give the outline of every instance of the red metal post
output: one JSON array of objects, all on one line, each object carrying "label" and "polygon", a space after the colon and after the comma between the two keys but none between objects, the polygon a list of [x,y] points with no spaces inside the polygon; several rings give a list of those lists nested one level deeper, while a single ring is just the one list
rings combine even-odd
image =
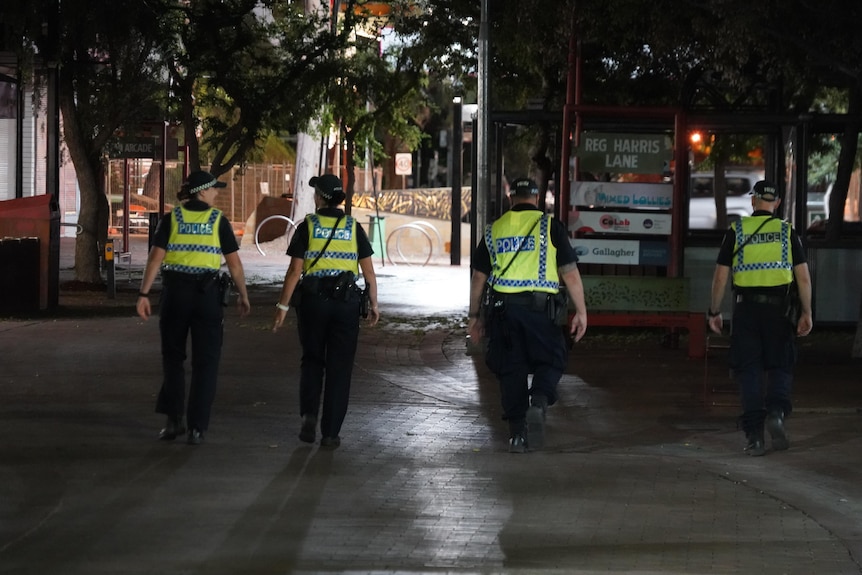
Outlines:
[{"label": "red metal post", "polygon": [[[570,206],[570,188],[572,180],[570,176],[569,161],[572,154],[573,142],[576,147],[579,142],[580,125],[579,116],[575,112],[575,122],[574,131],[572,127],[572,117],[575,106],[579,105],[580,95],[580,61],[574,14],[573,14],[569,44],[569,48],[567,76],[567,95],[563,110],[563,118],[560,175],[560,188],[556,202],[558,216],[568,230]],[[574,178],[577,177],[578,160],[574,157]]]}]

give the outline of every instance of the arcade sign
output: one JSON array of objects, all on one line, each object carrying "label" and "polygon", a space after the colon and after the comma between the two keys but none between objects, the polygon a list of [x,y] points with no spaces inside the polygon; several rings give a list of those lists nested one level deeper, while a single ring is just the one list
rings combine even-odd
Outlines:
[{"label": "arcade sign", "polygon": [[155,159],[157,156],[157,138],[128,137],[124,137],[108,144],[107,149],[109,157],[113,159],[132,158],[144,158]]}]

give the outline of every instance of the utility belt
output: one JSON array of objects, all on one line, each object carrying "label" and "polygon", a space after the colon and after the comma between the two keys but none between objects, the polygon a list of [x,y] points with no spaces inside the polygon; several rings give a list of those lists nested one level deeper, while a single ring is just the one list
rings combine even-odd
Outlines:
[{"label": "utility belt", "polygon": [[567,291],[561,290],[556,293],[533,291],[513,293],[504,293],[491,290],[489,304],[490,310],[496,313],[505,313],[507,306],[525,307],[532,311],[545,313],[549,319],[558,325],[566,325],[568,318],[568,304]]},{"label": "utility belt", "polygon": [[203,284],[208,285],[208,282],[212,281],[219,275],[219,270],[213,270],[212,272],[196,273],[189,273],[172,270],[161,270],[162,279],[171,282]]},{"label": "utility belt", "polygon": [[180,286],[191,287],[200,293],[204,293],[214,284],[218,285],[220,299],[223,306],[227,306],[230,300],[232,283],[230,275],[219,270],[213,270],[212,272],[198,273],[188,273],[171,270],[162,270],[161,272],[164,285],[170,287],[172,286],[178,289]]},{"label": "utility belt", "polygon": [[737,294],[735,301],[738,303],[749,303],[766,304],[778,306],[782,306],[786,304],[787,300],[786,296],[773,295],[767,294]]},{"label": "utility belt", "polygon": [[504,305],[511,305],[528,307],[534,311],[545,311],[548,300],[553,294],[545,292],[531,291],[530,292],[508,293],[494,292],[492,295],[493,298],[502,301]]},{"label": "utility belt", "polygon": [[796,326],[800,318],[802,306],[798,291],[798,287],[795,282],[782,287],[787,291],[783,294],[775,293],[738,293],[735,298],[736,303],[763,304],[771,306],[780,309],[785,317],[792,326]]},{"label": "utility belt", "polygon": [[344,272],[335,276],[304,276],[301,282],[301,288],[304,295],[316,295],[337,300],[347,300],[350,293],[361,291],[355,282],[354,274],[351,272]]},{"label": "utility belt", "polygon": [[346,301],[355,293],[359,301],[359,316],[367,319],[370,307],[370,294],[368,288],[360,288],[355,282],[354,274],[348,270],[335,276],[303,276],[295,288],[289,304],[294,307],[301,307],[304,297],[320,297],[328,299]]}]

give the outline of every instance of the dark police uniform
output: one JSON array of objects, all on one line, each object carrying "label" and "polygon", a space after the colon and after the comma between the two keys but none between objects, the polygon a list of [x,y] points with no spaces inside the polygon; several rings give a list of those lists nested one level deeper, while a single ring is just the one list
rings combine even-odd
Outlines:
[{"label": "dark police uniform", "polygon": [[192,196],[184,205],[176,207],[162,217],[153,237],[153,245],[167,251],[161,267],[162,285],[159,308],[162,356],[164,380],[157,399],[156,412],[180,420],[184,411],[186,342],[189,332],[192,336],[191,361],[192,372],[188,396],[187,423],[190,430],[207,431],[211,409],[216,391],[218,369],[223,339],[223,325],[224,311],[218,278],[222,255],[238,251],[239,247],[230,222],[221,211]]},{"label": "dark police uniform", "polygon": [[[373,249],[363,228],[356,220],[335,207],[320,207],[315,214],[309,215],[299,224],[287,251],[288,255],[303,259],[303,277],[301,285],[301,304],[296,307],[299,335],[302,348],[300,387],[300,415],[316,419],[319,412],[321,435],[328,441],[337,440],[348,408],[350,385],[359,332],[360,296],[348,285],[337,288],[339,277],[345,271],[353,275],[351,285],[359,275],[358,260],[374,255]],[[325,245],[337,222],[333,239]],[[324,402],[321,411],[321,394]]]},{"label": "dark police uniform", "polygon": [[[484,241],[480,242],[475,251],[471,265],[473,269],[486,275],[493,290],[492,311],[485,319],[485,328],[488,339],[486,363],[499,379],[504,419],[509,421],[510,433],[514,436],[521,433],[531,401],[543,409],[557,401],[557,385],[567,364],[567,346],[562,329],[549,315],[549,302],[560,290],[558,270],[578,261],[563,224],[531,204],[523,203],[514,206],[486,229]],[[528,376],[533,373],[532,386],[528,388]]]},{"label": "dark police uniform", "polygon": [[[717,265],[731,267],[734,305],[729,362],[735,380],[739,386],[742,410],[741,425],[749,440],[762,439],[764,422],[768,413],[783,413],[782,417],[789,415],[792,409],[791,394],[793,378],[793,367],[796,361],[795,326],[786,317],[788,287],[793,280],[793,267],[806,262],[806,254],[798,235],[789,223],[775,217],[767,210],[757,210],[752,215],[733,223],[726,233],[717,258]],[[764,393],[762,375],[765,370],[768,377],[768,384]]]}]

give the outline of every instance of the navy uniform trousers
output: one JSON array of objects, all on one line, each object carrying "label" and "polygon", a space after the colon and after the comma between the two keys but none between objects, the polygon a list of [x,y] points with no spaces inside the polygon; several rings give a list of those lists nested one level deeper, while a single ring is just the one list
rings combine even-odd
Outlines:
[{"label": "navy uniform trousers", "polygon": [[188,335],[191,334],[191,374],[186,414],[188,427],[204,431],[208,429],[212,404],[216,393],[218,371],[223,340],[223,323],[224,313],[216,274],[193,275],[176,272],[164,272],[160,304],[160,319],[161,345],[164,380],[157,399],[156,412],[178,418],[183,415],[185,402],[185,363]]},{"label": "navy uniform trousers", "polygon": [[[320,429],[323,437],[338,437],[347,412],[352,374],[359,332],[359,316],[360,298],[350,289],[345,298],[334,299],[322,293],[304,291],[301,305],[297,307],[298,331],[302,350],[300,384],[300,411],[302,416],[307,414],[320,417]],[[323,400],[321,410],[321,395]]]},{"label": "navy uniform trousers", "polygon": [[729,359],[732,374],[739,388],[743,412],[742,419],[743,430],[747,433],[762,429],[766,414],[771,411],[780,410],[789,415],[792,409],[791,396],[793,377],[793,367],[796,361],[795,328],[785,317],[783,305],[744,301],[735,304],[733,316]]},{"label": "navy uniform trousers", "polygon": [[[488,350],[486,354],[486,364],[497,377],[500,385],[504,419],[515,421],[523,420],[529,407],[531,394],[541,394],[547,396],[549,406],[557,400],[557,387],[567,363],[567,350],[563,330],[549,318],[545,310],[526,305],[506,303],[502,311],[491,311],[486,323]],[[534,374],[531,387],[528,379],[530,374]]]}]

